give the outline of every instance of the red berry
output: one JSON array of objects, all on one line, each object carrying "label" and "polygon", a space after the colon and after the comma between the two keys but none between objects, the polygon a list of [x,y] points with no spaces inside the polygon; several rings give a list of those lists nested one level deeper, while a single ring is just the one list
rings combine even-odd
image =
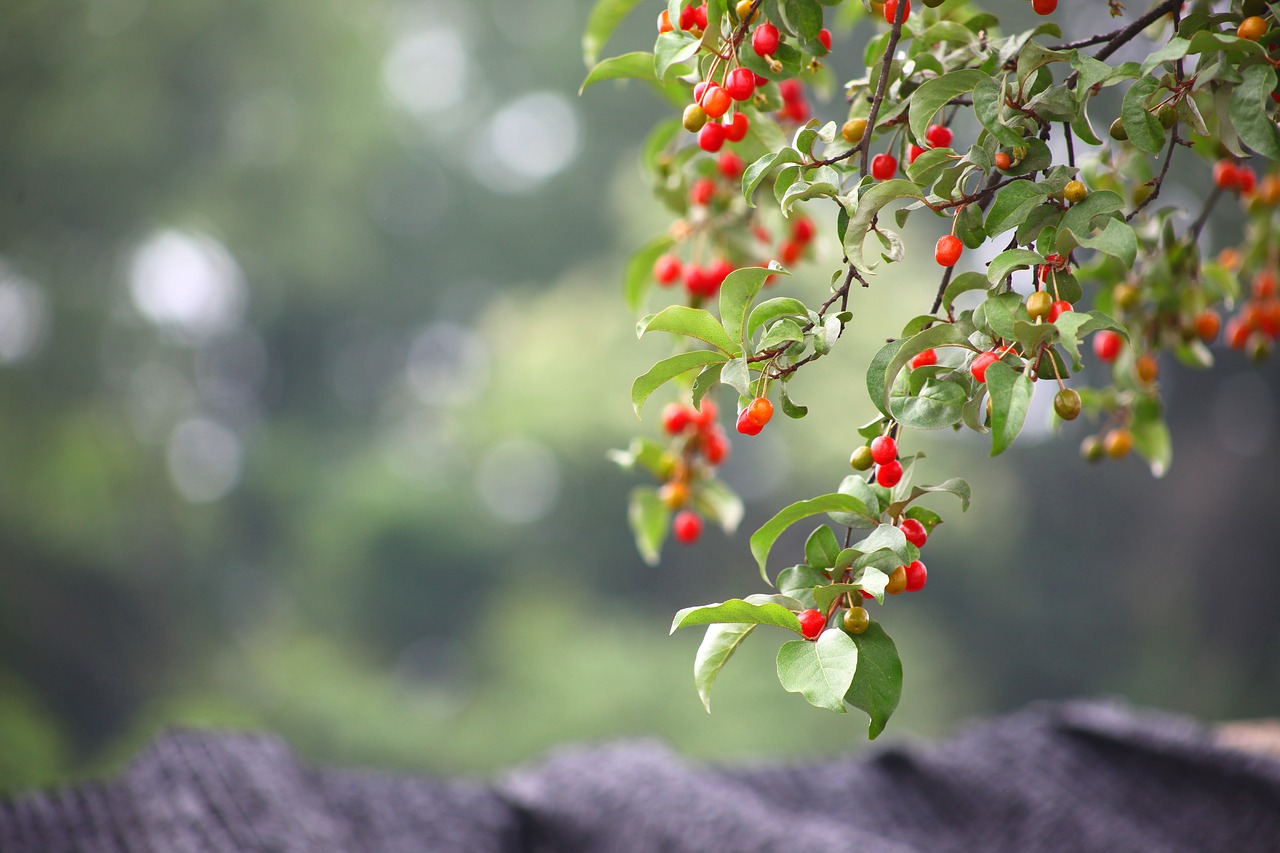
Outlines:
[{"label": "red berry", "polygon": [[802,635],[808,640],[815,640],[822,632],[826,623],[825,616],[817,609],[808,609],[796,614],[801,626]]},{"label": "red berry", "polygon": [[727,91],[718,84],[710,83],[697,101],[709,118],[717,119],[727,113],[732,104],[732,99]]},{"label": "red berry", "polygon": [[918,560],[914,560],[906,568],[906,592],[913,592],[918,591],[925,586],[927,579],[927,570],[924,564]]},{"label": "red berry", "polygon": [[[883,11],[884,17],[887,23],[894,23],[897,12],[898,0],[885,0]],[[904,8],[902,14],[902,19],[905,23],[910,13],[910,0],[903,0],[904,4]]]},{"label": "red berry", "polygon": [[723,258],[718,258],[713,261],[708,269],[708,276],[712,279],[713,283],[712,290],[717,291],[723,283],[727,276],[733,272],[735,268],[732,263]]},{"label": "red berry", "polygon": [[697,27],[705,30],[708,24],[708,10],[707,3],[703,2],[702,4],[694,9],[694,22]]},{"label": "red berry", "polygon": [[953,133],[950,128],[942,125],[930,125],[926,132],[926,138],[930,146],[934,148],[949,148],[953,140]]},{"label": "red berry", "polygon": [[743,101],[752,97],[756,85],[754,72],[744,67],[738,67],[729,72],[726,76],[724,82],[724,89],[734,101]]},{"label": "red berry", "polygon": [[937,355],[936,350],[930,348],[918,354],[911,360],[910,365],[913,369],[933,365],[937,363]]},{"label": "red berry", "polygon": [[882,465],[895,461],[898,457],[898,447],[894,438],[887,435],[881,435],[872,439],[870,443],[872,458],[875,463]]},{"label": "red berry", "polygon": [[1095,354],[1101,361],[1109,363],[1117,359],[1123,344],[1123,338],[1117,333],[1110,330],[1102,330],[1096,334],[1093,340],[1093,349]]},{"label": "red berry", "polygon": [[1250,336],[1251,331],[1247,323],[1245,323],[1241,317],[1237,316],[1228,322],[1226,335],[1228,345],[1233,349],[1240,350],[1244,348]]},{"label": "red berry", "polygon": [[712,200],[716,191],[716,185],[714,181],[708,178],[700,178],[693,183],[690,189],[690,200],[692,204],[700,206],[707,206]]},{"label": "red berry", "polygon": [[683,30],[688,30],[696,26],[696,9],[692,6],[686,6],[681,10],[680,21],[680,28]]},{"label": "red berry", "polygon": [[909,543],[913,545],[917,548],[922,548],[927,540],[928,534],[923,524],[916,519],[910,518],[906,518],[900,523],[899,528],[903,533]]},{"label": "red berry", "polygon": [[678,257],[670,254],[664,254],[658,258],[654,265],[653,274],[657,282],[665,286],[672,284],[680,277],[682,270],[682,264]]},{"label": "red berry", "polygon": [[698,146],[709,153],[716,153],[722,148],[726,138],[725,127],[717,122],[708,122],[698,132]]},{"label": "red berry", "polygon": [[925,149],[915,143],[911,143],[908,149],[908,163],[912,165],[920,155],[924,153]]},{"label": "red berry", "polygon": [[1239,189],[1241,182],[1240,170],[1234,162],[1228,159],[1218,160],[1214,167],[1213,178],[1216,186],[1222,189]]},{"label": "red berry", "polygon": [[885,153],[881,153],[872,158],[871,169],[873,177],[877,180],[887,180],[893,177],[897,170],[897,161],[892,155]]},{"label": "red berry", "polygon": [[793,78],[782,81],[779,85],[779,93],[785,103],[789,104],[803,101],[804,97],[803,85],[799,81]]},{"label": "red berry", "polygon": [[684,431],[691,424],[690,410],[679,403],[669,403],[663,410],[662,418],[665,431],[669,434],[675,435]]},{"label": "red berry", "polygon": [[673,532],[678,541],[684,544],[692,544],[698,539],[702,531],[703,523],[702,518],[694,512],[689,510],[680,511],[675,517],[673,524]]},{"label": "red berry", "polygon": [[1256,175],[1252,170],[1245,166],[1238,167],[1239,185],[1239,193],[1246,198],[1252,195],[1256,187]]},{"label": "red berry", "polygon": [[715,292],[714,282],[707,271],[693,264],[685,265],[684,278],[686,290],[693,295],[709,296]]},{"label": "red berry", "polygon": [[832,46],[832,37],[828,28],[822,28],[818,35],[818,40],[824,48],[826,52],[830,53]]},{"label": "red berry", "polygon": [[1072,303],[1064,300],[1059,300],[1052,303],[1047,319],[1051,323],[1056,321],[1062,314],[1073,310]]},{"label": "red berry", "polygon": [[985,383],[985,375],[990,365],[999,359],[995,352],[985,352],[978,355],[971,364],[970,371],[974,378],[979,382]]},{"label": "red berry", "polygon": [[720,465],[726,459],[729,452],[730,446],[723,430],[717,426],[706,430],[701,439],[701,446],[702,452],[708,464],[715,466]]},{"label": "red berry", "polygon": [[770,56],[777,51],[780,41],[780,34],[776,27],[767,22],[758,26],[753,32],[751,41],[754,52],[761,57]]},{"label": "red berry", "polygon": [[779,114],[781,118],[787,119],[796,123],[801,124],[809,120],[810,115],[808,103],[802,99],[786,103]]},{"label": "red berry", "polygon": [[901,464],[897,461],[893,461],[888,463],[879,465],[876,472],[876,480],[879,485],[887,488],[891,488],[896,485],[901,479],[903,475],[903,469]]},{"label": "red berry", "polygon": [[755,422],[750,418],[750,409],[744,409],[739,414],[736,423],[736,428],[739,433],[751,436],[758,435],[764,426]]},{"label": "red berry", "polygon": [[748,406],[744,411],[747,412],[749,420],[761,427],[765,426],[772,418],[774,409],[773,405],[769,399],[765,397],[756,397]]},{"label": "red berry", "polygon": [[738,142],[745,138],[749,124],[748,117],[744,114],[739,112],[734,114],[730,124],[725,126],[725,131],[726,139],[731,142]]},{"label": "red berry", "polygon": [[700,409],[695,409],[690,412],[690,417],[691,421],[698,429],[703,430],[707,429],[715,423],[718,413],[718,408],[712,400],[708,399],[704,399],[700,404]]},{"label": "red berry", "polygon": [[1012,158],[1008,153],[1002,151],[995,153],[993,160],[996,169],[1003,171],[1008,170],[1012,165]]},{"label": "red berry", "polygon": [[723,177],[731,181],[736,181],[740,179],[743,173],[745,166],[743,159],[736,154],[730,151],[726,151],[721,154],[717,164],[718,170]]},{"label": "red berry", "polygon": [[1258,272],[1253,279],[1251,285],[1251,292],[1256,300],[1267,300],[1277,295],[1277,276],[1274,271],[1267,269]]},{"label": "red berry", "polygon": [[1221,328],[1221,320],[1218,314],[1210,309],[1206,309],[1196,316],[1194,323],[1197,336],[1205,343],[1211,343],[1217,339]]},{"label": "red berry", "polygon": [[792,230],[792,239],[798,243],[805,244],[811,241],[815,235],[816,231],[815,227],[812,221],[806,217],[800,217],[795,220]]},{"label": "red berry", "polygon": [[944,267],[952,267],[958,262],[964,247],[962,241],[954,235],[944,235],[937,241],[935,249],[935,258],[938,264]]},{"label": "red berry", "polygon": [[779,260],[785,266],[791,266],[797,262],[802,256],[804,249],[803,245],[793,240],[788,240],[781,245],[779,251]]},{"label": "red berry", "polygon": [[1034,11],[1038,14],[1043,16],[1051,14],[1056,10],[1058,0],[1033,0],[1032,4]]}]

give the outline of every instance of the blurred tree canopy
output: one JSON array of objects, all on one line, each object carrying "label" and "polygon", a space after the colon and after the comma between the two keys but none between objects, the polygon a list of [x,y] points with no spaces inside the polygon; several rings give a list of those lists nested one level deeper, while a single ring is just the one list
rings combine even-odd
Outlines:
[{"label": "blurred tree canopy", "polygon": [[[629,479],[603,461],[634,424],[624,389],[647,356],[629,335],[617,283],[625,250],[660,224],[631,165],[641,131],[662,106],[635,87],[577,100],[580,2],[470,2],[20,0],[0,12],[0,631],[0,789],[42,783],[111,765],[164,725],[179,723],[273,727],[315,757],[444,770],[506,766],[559,740],[655,732],[703,755],[853,747],[861,734],[838,719],[817,718],[745,671],[718,688],[716,716],[704,715],[687,674],[692,638],[666,639],[670,611],[753,571],[743,541],[712,540],[649,570],[634,555],[623,512]],[[911,661],[902,729],[933,732],[961,717],[1046,695],[1105,690],[1201,713],[1258,713],[1279,698],[1280,633],[1271,614],[1280,592],[1262,536],[1278,497],[1257,471],[1276,451],[1274,367],[1215,386],[1189,376],[1172,397],[1190,411],[1172,475],[1157,483],[1138,471],[1082,471],[1066,442],[1013,454],[982,493],[1005,496],[943,533],[954,564],[930,577],[937,596],[895,633]],[[845,436],[818,436],[799,423],[788,441],[738,446],[727,474],[747,497],[842,476]],[[1069,477],[1110,498],[1090,520],[1016,511],[1039,477]],[[1234,393],[1252,443],[1228,465],[1199,452],[1242,424],[1193,401]],[[1022,524],[1025,542],[998,567],[976,561],[983,524]],[[807,396],[843,412],[838,365]],[[893,310],[893,292],[879,292],[854,310]],[[998,583],[1003,595],[975,597],[965,578]],[[979,454],[983,449],[941,441],[936,453]]]}]

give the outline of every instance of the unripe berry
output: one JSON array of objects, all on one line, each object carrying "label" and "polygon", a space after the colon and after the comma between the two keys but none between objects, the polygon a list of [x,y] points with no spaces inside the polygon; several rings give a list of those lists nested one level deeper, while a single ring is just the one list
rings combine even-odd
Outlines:
[{"label": "unripe berry", "polygon": [[655,280],[663,286],[669,286],[681,277],[682,267],[681,261],[673,254],[664,254],[655,261],[653,272]]},{"label": "unripe berry", "polygon": [[663,408],[662,419],[664,430],[671,435],[682,433],[691,423],[690,410],[681,404],[672,402]]},{"label": "unripe berry", "polygon": [[1055,322],[1063,314],[1073,310],[1072,303],[1064,300],[1058,300],[1052,304],[1047,318],[1049,322]]},{"label": "unripe berry", "polygon": [[926,138],[931,148],[945,148],[950,147],[953,140],[953,133],[950,128],[943,125],[935,125],[928,126],[926,133]]},{"label": "unripe berry", "polygon": [[888,435],[881,435],[872,439],[870,443],[870,449],[873,460],[878,464],[883,465],[895,461],[898,457],[898,448],[895,439]]},{"label": "unripe berry", "polygon": [[918,548],[922,548],[926,543],[928,536],[927,531],[922,523],[916,519],[910,518],[904,518],[898,527],[903,533],[908,542]]},{"label": "unripe berry", "polygon": [[845,122],[841,129],[841,135],[844,140],[851,144],[856,144],[860,142],[865,134],[867,126],[867,120],[864,118],[853,118]]},{"label": "unripe berry", "polygon": [[1084,200],[1088,196],[1088,191],[1083,182],[1076,180],[1072,180],[1065,185],[1063,192],[1064,198],[1070,203],[1075,204]]},{"label": "unripe berry", "polygon": [[994,155],[993,162],[996,168],[1001,171],[1008,170],[1012,165],[1012,158],[1007,152],[999,151]]},{"label": "unripe berry", "polygon": [[1082,458],[1091,463],[1095,463],[1099,462],[1104,458],[1105,454],[1102,442],[1097,436],[1088,436],[1082,442],[1080,450]]},{"label": "unripe berry", "polygon": [[1178,109],[1171,104],[1166,103],[1159,108],[1156,115],[1158,120],[1163,128],[1167,130],[1172,128],[1178,122]]},{"label": "unripe berry", "polygon": [[769,399],[765,397],[757,397],[749,404],[745,410],[747,413],[749,420],[761,427],[765,426],[772,418],[774,409],[773,405]]},{"label": "unripe berry", "polygon": [[970,370],[971,374],[978,382],[985,383],[986,379],[986,373],[991,364],[999,360],[995,352],[984,352],[975,357],[970,366]]},{"label": "unripe berry", "polygon": [[1109,128],[1109,134],[1111,138],[1117,141],[1128,141],[1127,129],[1125,127],[1121,118],[1117,117],[1112,123]]},{"label": "unripe berry", "polygon": [[739,20],[749,23],[759,14],[759,9],[752,13],[753,0],[738,0],[735,8]]},{"label": "unripe berry", "polygon": [[1106,455],[1113,459],[1120,459],[1128,455],[1132,448],[1132,434],[1126,429],[1121,427],[1110,430],[1103,438],[1103,448]]},{"label": "unripe berry", "polygon": [[1137,307],[1141,301],[1141,294],[1138,288],[1134,285],[1127,283],[1120,283],[1113,288],[1112,295],[1113,302],[1122,310],[1126,311],[1130,311]]},{"label": "unripe berry", "polygon": [[879,465],[876,472],[876,481],[881,487],[890,488],[897,485],[901,481],[903,474],[903,466],[896,460],[888,463]]},{"label": "unripe berry", "polygon": [[1033,321],[1047,318],[1052,309],[1053,300],[1051,295],[1045,291],[1035,291],[1028,296],[1026,304],[1028,313]]},{"label": "unripe berry", "polygon": [[673,524],[673,531],[677,540],[683,544],[691,544],[697,541],[702,531],[703,523],[702,518],[695,512],[688,510],[683,510],[675,516]]},{"label": "unripe berry", "polygon": [[[883,11],[886,22],[892,25],[895,21],[899,0],[885,0]],[[904,24],[910,13],[910,0],[902,0],[904,7],[902,13],[902,19]]]},{"label": "unripe berry", "polygon": [[688,502],[689,492],[687,484],[678,480],[665,483],[659,490],[659,499],[669,510],[678,510]]},{"label": "unripe berry", "polygon": [[815,640],[822,632],[825,626],[825,618],[819,610],[809,609],[798,613],[797,617],[800,623],[802,635],[806,640]]},{"label": "unripe berry", "polygon": [[751,436],[758,435],[764,426],[755,422],[750,418],[749,409],[745,409],[740,412],[736,422],[736,428],[739,433]]},{"label": "unripe berry", "polygon": [[865,608],[859,606],[848,609],[844,614],[842,618],[842,624],[845,631],[851,634],[859,635],[865,632],[869,626],[871,621],[868,613]]},{"label": "unripe berry", "polygon": [[750,69],[743,67],[738,67],[729,72],[725,77],[724,89],[734,101],[744,101],[750,99],[754,93],[755,87],[755,74]]},{"label": "unripe berry", "polygon": [[1058,391],[1054,399],[1054,409],[1057,416],[1063,420],[1070,421],[1075,420],[1081,412],[1082,406],[1081,398],[1075,390],[1065,388]]},{"label": "unripe berry", "polygon": [[944,267],[952,267],[958,262],[964,247],[963,242],[957,237],[953,235],[943,235],[937,242],[935,248],[935,259],[938,264]]},{"label": "unripe berry", "polygon": [[716,83],[711,83],[705,89],[697,101],[709,118],[718,119],[728,112],[733,100],[727,91]]},{"label": "unripe berry", "polygon": [[937,363],[937,354],[935,349],[930,348],[921,352],[911,359],[910,365],[913,369],[932,365]]},{"label": "unripe berry", "polygon": [[887,153],[881,153],[872,158],[871,167],[872,176],[877,180],[888,180],[893,177],[897,170],[897,163],[896,158]]},{"label": "unripe berry", "polygon": [[686,106],[683,112],[682,119],[683,126],[688,132],[697,133],[707,124],[708,117],[704,110],[696,103]]},{"label": "unripe berry", "polygon": [[860,471],[865,471],[870,469],[874,463],[874,460],[870,448],[865,445],[861,445],[852,452],[850,459],[850,464],[853,469]]},{"label": "unripe berry", "polygon": [[924,564],[919,560],[915,560],[906,566],[905,571],[905,592],[915,592],[920,590],[926,585],[927,579],[927,570]]},{"label": "unripe berry", "polygon": [[749,121],[747,117],[744,113],[738,112],[734,115],[729,125],[725,125],[725,132],[726,140],[732,142],[738,142],[745,138],[747,132],[749,127]]},{"label": "unripe berry", "polygon": [[724,126],[716,122],[708,122],[698,132],[698,146],[709,153],[716,153],[723,147],[726,137]]},{"label": "unripe berry", "polygon": [[1102,330],[1095,335],[1093,341],[1093,349],[1096,356],[1102,361],[1108,363],[1113,362],[1118,356],[1123,345],[1123,338],[1117,333],[1110,330]]},{"label": "unripe berry", "polygon": [[907,582],[907,570],[906,566],[899,566],[890,573],[888,582],[885,588],[885,593],[892,595],[902,594],[906,590]]},{"label": "unripe berry", "polygon": [[753,51],[762,58],[770,56],[776,52],[780,43],[780,34],[775,26],[766,22],[756,27],[752,34],[751,42]]}]

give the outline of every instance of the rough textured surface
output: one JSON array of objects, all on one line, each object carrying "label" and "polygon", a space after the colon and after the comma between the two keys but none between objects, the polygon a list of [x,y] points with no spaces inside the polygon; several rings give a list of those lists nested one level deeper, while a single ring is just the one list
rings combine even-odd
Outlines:
[{"label": "rough textured surface", "polygon": [[727,768],[693,764],[651,741],[566,748],[486,784],[308,767],[276,737],[180,731],[162,736],[115,780],[0,800],[0,851],[7,853],[226,852],[230,853],[484,851],[541,851],[605,853],[817,849],[936,853],[951,851],[1272,851],[1280,849],[1280,761],[1221,746],[1210,731],[1189,720],[1109,703],[1042,704],[976,725],[939,744],[881,749],[860,757],[816,763]]}]

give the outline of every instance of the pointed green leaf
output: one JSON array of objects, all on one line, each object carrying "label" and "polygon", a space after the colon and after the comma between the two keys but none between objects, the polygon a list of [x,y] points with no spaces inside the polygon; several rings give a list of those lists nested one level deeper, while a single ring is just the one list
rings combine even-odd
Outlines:
[{"label": "pointed green leaf", "polygon": [[695,685],[699,696],[707,712],[711,713],[710,693],[719,672],[741,644],[756,628],[756,624],[744,624],[722,623],[709,625],[695,656],[694,669]]},{"label": "pointed green leaf", "polygon": [[808,308],[805,303],[797,299],[789,297],[777,297],[765,301],[756,306],[751,312],[747,324],[746,336],[752,337],[761,326],[768,326],[771,321],[780,317],[797,317],[807,321],[808,313]]},{"label": "pointed green leaf", "polygon": [[1012,249],[1002,252],[994,258],[988,266],[987,275],[988,281],[993,284],[997,283],[1014,270],[1027,268],[1045,262],[1044,257],[1037,252],[1025,249]]},{"label": "pointed green leaf", "polygon": [[876,183],[867,188],[858,199],[855,209],[850,214],[850,220],[844,236],[844,249],[850,263],[861,269],[866,267],[863,257],[863,244],[873,222],[883,207],[896,200],[907,198],[922,200],[924,196],[920,189],[914,182],[904,179],[892,179],[887,181]]},{"label": "pointed green leaf", "polygon": [[753,534],[750,539],[750,549],[758,564],[762,576],[767,582],[766,567],[767,558],[773,545],[786,529],[796,522],[811,516],[831,512],[842,512],[866,515],[869,511],[862,501],[844,494],[834,493],[791,504],[780,511]]},{"label": "pointed green leaf", "polygon": [[936,113],[953,99],[962,95],[970,93],[979,82],[990,79],[988,75],[976,69],[961,69],[927,80],[911,95],[909,111],[909,122],[912,133],[917,140],[923,140],[928,127]]},{"label": "pointed green leaf", "polygon": [[730,337],[721,324],[709,311],[681,305],[671,305],[655,315],[642,319],[637,326],[638,336],[655,331],[666,331],[698,339],[718,349],[732,357],[741,355],[741,347]]},{"label": "pointed green leaf", "polygon": [[829,526],[823,525],[814,530],[806,542],[805,547],[806,562],[813,568],[824,570],[832,568],[840,551],[840,547],[835,535]]},{"label": "pointed green leaf", "polygon": [[986,382],[992,403],[991,429],[992,439],[991,456],[998,455],[1012,444],[1022,429],[1033,392],[1033,384],[1025,373],[1016,371],[1002,361],[996,361],[989,366],[986,375]]},{"label": "pointed green leaf", "polygon": [[785,690],[803,695],[810,704],[842,713],[846,712],[844,702],[858,667],[858,646],[843,630],[827,629],[813,642],[802,640],[790,641],[780,647],[777,659],[778,678]]},{"label": "pointed green leaf", "polygon": [[1121,117],[1129,141],[1141,150],[1151,154],[1157,154],[1165,143],[1165,131],[1156,118],[1146,107],[1147,100],[1161,87],[1156,77],[1143,77],[1132,84],[1123,99]]},{"label": "pointed green leaf", "polygon": [[896,349],[889,361],[882,367],[878,364],[879,358],[874,359],[868,370],[868,387],[873,388],[871,370],[883,370],[883,374],[874,384],[879,387],[883,396],[877,400],[877,405],[888,414],[892,414],[891,402],[889,398],[898,374],[915,356],[928,349],[952,346],[961,347],[976,351],[965,335],[952,323],[940,323],[907,339]]},{"label": "pointed green leaf", "polygon": [[865,632],[852,638],[858,650],[858,665],[852,682],[844,697],[848,703],[868,713],[870,720],[868,734],[870,739],[875,739],[884,729],[900,699],[903,675],[901,662],[896,646],[877,620],[872,622]]},{"label": "pointed green leaf", "polygon": [[725,602],[685,608],[676,613],[669,633],[691,625],[703,625],[719,623],[743,623],[771,625],[784,628],[799,634],[802,629],[794,610],[800,610],[799,603],[788,597],[779,595],[754,595],[746,599],[731,599]]},{"label": "pointed green leaf", "polygon": [[1241,140],[1260,155],[1275,160],[1280,159],[1280,133],[1272,116],[1270,96],[1276,86],[1276,73],[1269,64],[1263,62],[1246,67],[1242,73],[1243,81],[1232,90],[1229,108],[1230,118]]},{"label": "pointed green leaf", "polygon": [[631,397],[634,409],[638,416],[644,403],[652,393],[668,381],[680,375],[708,364],[723,363],[728,360],[724,354],[710,350],[697,350],[672,356],[657,363],[647,372],[634,381],[631,390]]},{"label": "pointed green leaf", "polygon": [[998,191],[987,215],[985,223],[985,231],[988,236],[994,236],[1021,225],[1031,211],[1049,197],[1051,190],[1046,186],[1027,180],[1019,180],[1007,185]]},{"label": "pointed green leaf", "polygon": [[596,63],[600,52],[620,23],[642,0],[597,0],[588,17],[582,40],[582,47],[585,65],[591,66]]},{"label": "pointed green leaf", "polygon": [[651,80],[655,79],[653,54],[646,52],[633,52],[603,60],[592,67],[579,89],[580,96],[588,86],[600,81],[611,79],[642,79]]},{"label": "pointed green leaf", "polygon": [[637,549],[645,562],[650,565],[656,565],[659,559],[659,554],[669,526],[671,511],[660,499],[655,489],[643,487],[632,490],[628,508],[628,520],[635,539]]},{"label": "pointed green leaf", "polygon": [[[773,274],[787,275],[780,265],[771,262],[769,267],[765,268],[752,266],[736,269],[727,276],[721,287],[719,297],[719,306],[721,322],[729,338],[739,344],[746,344],[747,310],[751,305],[766,279]],[[749,347],[745,350],[739,350],[749,354]]]}]

